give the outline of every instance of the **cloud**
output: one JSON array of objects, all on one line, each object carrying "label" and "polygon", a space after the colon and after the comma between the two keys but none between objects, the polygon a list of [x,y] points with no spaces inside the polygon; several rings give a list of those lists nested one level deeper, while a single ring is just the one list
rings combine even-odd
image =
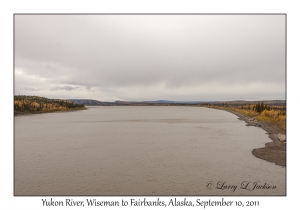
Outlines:
[{"label": "cloud", "polygon": [[[117,98],[123,100],[144,98],[147,100],[167,97],[171,100],[197,100],[200,96],[204,100],[210,98],[233,98],[248,97],[285,99],[285,15],[129,15],[15,15],[15,72],[16,90],[25,91],[24,87],[30,87],[34,89],[45,88],[45,94],[52,96],[55,92],[62,97],[66,96],[68,92],[72,92],[76,98],[86,95],[99,100],[113,100]],[[248,92],[251,84],[259,84],[260,92]],[[184,89],[184,94],[177,93]],[[246,94],[241,95],[239,91]]]},{"label": "cloud", "polygon": [[38,91],[42,89],[40,89],[29,87],[24,87],[24,90],[33,91]]},{"label": "cloud", "polygon": [[49,90],[53,91],[62,90],[70,91],[80,89],[80,87],[75,87],[67,86],[64,86],[60,87],[54,87]]}]

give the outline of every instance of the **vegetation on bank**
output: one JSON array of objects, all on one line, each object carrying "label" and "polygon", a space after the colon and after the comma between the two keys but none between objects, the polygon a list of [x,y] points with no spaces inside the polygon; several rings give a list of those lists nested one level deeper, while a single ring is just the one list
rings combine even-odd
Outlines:
[{"label": "vegetation on bank", "polygon": [[254,117],[259,121],[264,121],[272,123],[278,126],[284,130],[285,132],[286,130],[286,107],[284,106],[268,106],[261,102],[262,103],[255,104],[251,104],[238,106],[226,107],[215,106],[215,108],[219,108],[231,110],[250,117]]},{"label": "vegetation on bank", "polygon": [[25,114],[28,113],[42,113],[46,112],[63,111],[75,110],[82,109],[86,109],[85,106],[81,104],[77,104],[71,101],[67,100],[54,99],[50,99],[43,97],[35,96],[17,95],[19,96],[14,96],[14,109],[15,113]]}]

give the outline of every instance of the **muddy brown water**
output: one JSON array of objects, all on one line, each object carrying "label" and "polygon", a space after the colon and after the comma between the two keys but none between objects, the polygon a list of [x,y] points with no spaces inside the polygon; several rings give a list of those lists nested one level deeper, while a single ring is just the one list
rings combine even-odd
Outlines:
[{"label": "muddy brown water", "polygon": [[102,107],[90,107],[86,110],[79,111],[28,115],[15,117],[14,154],[14,195],[155,195],[159,196],[168,195],[286,195],[286,168],[264,161],[253,156],[251,152],[254,148],[263,147],[265,143],[270,141],[264,130],[254,127],[245,126],[245,122],[238,120],[236,116],[225,111],[196,107],[152,107],[122,106]]}]

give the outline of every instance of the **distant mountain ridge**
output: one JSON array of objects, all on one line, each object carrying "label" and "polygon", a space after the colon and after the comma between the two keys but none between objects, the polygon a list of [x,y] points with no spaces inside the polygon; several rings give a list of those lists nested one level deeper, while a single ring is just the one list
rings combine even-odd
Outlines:
[{"label": "distant mountain ridge", "polygon": [[214,105],[226,104],[231,105],[240,105],[253,104],[263,102],[268,105],[286,106],[286,101],[284,100],[271,100],[251,101],[242,100],[226,101],[172,101],[166,100],[146,101],[118,101],[120,100],[113,102],[106,102],[90,99],[67,99],[77,104],[82,104],[88,106],[110,106],[131,105],[137,105],[141,106],[146,105],[203,105],[207,104]]},{"label": "distant mountain ridge", "polygon": [[88,106],[109,106],[114,105],[114,102],[104,102],[96,100],[88,99],[68,99],[68,100],[73,102],[77,104],[82,104]]},{"label": "distant mountain ridge", "polygon": [[145,105],[164,104],[196,104],[203,103],[203,101],[173,101],[165,100],[147,101],[118,101],[120,100],[113,102],[106,102],[90,99],[67,99],[75,103],[79,104],[83,104],[89,106],[104,106],[123,105]]},{"label": "distant mountain ridge", "polygon": [[143,103],[163,103],[176,104],[180,103],[193,104],[203,103],[205,101],[177,101],[161,100],[157,100],[155,101],[143,101]]}]

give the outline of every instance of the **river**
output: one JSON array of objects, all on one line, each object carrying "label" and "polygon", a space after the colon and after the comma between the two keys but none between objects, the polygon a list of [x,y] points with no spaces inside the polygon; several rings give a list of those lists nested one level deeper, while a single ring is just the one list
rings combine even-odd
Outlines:
[{"label": "river", "polygon": [[98,106],[79,111],[36,114],[15,117],[14,148],[14,195],[124,195],[160,196],[169,195],[279,195],[286,195],[286,168],[274,164],[257,158],[251,154],[252,149],[263,147],[265,143],[271,141],[261,128],[246,126],[244,121],[237,120],[237,116],[225,111],[198,107],[166,106]]}]

